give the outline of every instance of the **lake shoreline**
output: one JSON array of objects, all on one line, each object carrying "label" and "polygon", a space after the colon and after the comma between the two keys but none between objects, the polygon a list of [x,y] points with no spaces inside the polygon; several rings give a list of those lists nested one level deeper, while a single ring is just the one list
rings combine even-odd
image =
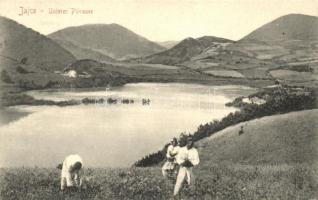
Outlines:
[{"label": "lake shoreline", "polygon": [[[115,88],[118,87],[122,87],[128,84],[150,83],[167,84],[195,84],[207,86],[222,86],[237,85],[245,87],[261,88],[265,86],[271,85],[274,83],[273,80],[267,79],[259,79],[225,78],[221,78],[217,78],[209,79],[188,79],[190,78],[184,79],[166,79],[168,80],[158,78],[154,78],[150,80],[138,80],[126,82],[120,85],[111,86]],[[55,103],[58,105],[60,103],[52,102],[44,102],[36,101],[32,100],[28,97],[21,98],[21,94],[30,91],[53,90],[69,90],[73,88],[64,87],[60,88],[55,87],[41,88],[21,88],[9,86],[6,89],[6,85],[1,85],[3,90],[1,96],[1,103],[0,107],[7,107],[17,105],[52,105]],[[78,87],[72,89],[81,89],[86,90],[86,89],[93,90],[97,90],[100,88],[105,88],[109,86],[103,87]],[[20,100],[18,103],[13,101],[18,98]],[[75,102],[63,102],[66,104],[71,104]]]},{"label": "lake shoreline", "polygon": [[[35,97],[32,93],[40,93],[45,92],[49,93],[62,92],[97,92],[110,90],[110,91],[114,90],[119,89],[125,86],[132,85],[138,86],[143,84],[148,85],[156,84],[165,85],[177,85],[202,86],[206,86],[226,88],[237,87],[243,89],[252,89],[259,90],[256,88],[251,88],[250,86],[242,85],[233,85],[229,84],[225,85],[214,85],[195,83],[197,84],[189,83],[182,83],[178,82],[170,83],[159,83],[140,82],[136,83],[129,83],[122,86],[116,86],[109,88],[100,87],[90,88],[77,88],[73,89],[69,88],[55,88],[41,89],[21,91],[11,94],[5,97],[0,112],[5,117],[5,111],[16,106],[57,106],[61,107],[81,105],[82,104],[86,105],[93,104],[105,104],[103,103],[111,104],[119,102],[119,103],[128,104],[135,103],[131,98],[123,99],[101,98],[88,98],[64,100],[60,100],[44,99]],[[19,110],[15,111],[17,117],[15,117],[9,120],[3,120],[2,125],[0,120],[0,126],[7,124],[10,122],[15,121],[26,116],[30,113]]]}]

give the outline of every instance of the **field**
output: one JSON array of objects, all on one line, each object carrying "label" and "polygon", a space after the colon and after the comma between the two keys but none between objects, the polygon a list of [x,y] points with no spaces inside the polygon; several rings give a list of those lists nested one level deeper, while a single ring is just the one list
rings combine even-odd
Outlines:
[{"label": "field", "polygon": [[270,77],[267,71],[267,68],[261,67],[258,68],[246,69],[239,70],[245,77],[250,78],[264,78],[262,79],[270,78]]},{"label": "field", "polygon": [[[81,190],[82,191],[62,193],[59,189],[59,172],[57,169],[25,168],[17,169],[1,169],[1,184],[0,189],[2,200],[10,199],[14,200],[19,199],[37,199],[41,200],[64,199],[74,200],[83,199],[172,199],[172,195],[174,183],[171,181],[163,179],[160,173],[160,168],[134,169],[86,169],[85,172],[86,179]],[[288,199],[310,199],[316,196],[314,192],[317,185],[312,176],[315,172],[307,166],[303,165],[289,166],[290,165],[256,166],[249,166],[229,164],[218,165],[214,164],[206,167],[201,167],[194,172],[197,174],[195,186],[183,189],[181,195],[182,199],[192,200],[199,199]]]},{"label": "field", "polygon": [[204,73],[210,74],[214,76],[225,77],[240,78],[244,78],[244,76],[240,73],[236,71],[232,70],[207,70],[209,71],[204,71]]},{"label": "field", "polygon": [[280,69],[278,70],[273,70],[269,72],[274,78],[288,80],[296,80],[294,81],[301,80],[317,80],[317,76],[311,73],[307,72],[300,72],[289,70],[284,70]]},{"label": "field", "polygon": [[[312,199],[318,197],[318,169],[317,165],[318,139],[316,122],[318,110],[310,110],[266,117],[250,121],[246,124],[241,124],[227,128],[201,141],[196,144],[199,150],[201,162],[194,172],[196,176],[196,181],[194,187],[186,187],[182,190],[181,197],[186,200],[207,199]],[[0,196],[4,199],[67,199],[72,200],[81,199],[172,199],[174,180],[166,180],[162,178],[160,166],[148,168],[106,169],[86,168],[84,172],[84,183],[81,191],[62,193],[59,189],[59,170],[52,168],[48,169],[36,168],[20,168],[0,169]],[[244,134],[238,136],[239,125],[244,125]]]}]

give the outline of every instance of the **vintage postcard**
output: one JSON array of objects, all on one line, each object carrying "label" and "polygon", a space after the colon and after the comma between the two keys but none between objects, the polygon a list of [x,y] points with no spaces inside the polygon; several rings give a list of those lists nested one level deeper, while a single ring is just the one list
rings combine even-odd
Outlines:
[{"label": "vintage postcard", "polygon": [[318,199],[318,106],[317,102],[318,74],[318,0],[76,0],[0,0],[0,199],[51,200],[99,200],[163,200],[168,199],[201,200],[312,199]]}]

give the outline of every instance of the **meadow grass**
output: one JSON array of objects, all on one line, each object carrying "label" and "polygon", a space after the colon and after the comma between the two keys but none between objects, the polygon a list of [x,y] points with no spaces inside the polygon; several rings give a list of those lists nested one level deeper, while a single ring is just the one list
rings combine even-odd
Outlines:
[{"label": "meadow grass", "polygon": [[[3,200],[10,199],[67,199],[71,200],[80,199],[166,199],[172,199],[172,195],[174,184],[174,180],[166,180],[162,177],[160,167],[153,168],[102,169],[93,168],[85,169],[83,185],[81,191],[62,193],[59,189],[59,175],[60,171],[56,169],[32,168],[17,168],[1,169],[0,188],[1,196]],[[314,199],[318,194],[318,184],[315,178],[318,170],[307,164],[283,165],[240,165],[228,163],[219,163],[221,164],[203,165],[194,170],[196,176],[196,180],[193,187],[184,187],[181,193],[181,198],[186,200],[205,199],[302,199]]]}]

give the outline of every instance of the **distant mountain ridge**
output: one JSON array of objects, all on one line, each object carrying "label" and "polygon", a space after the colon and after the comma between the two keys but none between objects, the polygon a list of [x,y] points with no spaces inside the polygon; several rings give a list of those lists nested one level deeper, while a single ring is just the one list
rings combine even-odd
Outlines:
[{"label": "distant mountain ridge", "polygon": [[181,41],[165,41],[161,42],[155,42],[162,46],[168,49],[172,48],[173,47],[179,43]]},{"label": "distant mountain ridge", "polygon": [[[134,74],[137,79],[147,74],[147,80],[155,80],[159,81],[176,80],[180,77],[191,80],[203,78],[211,80],[217,79],[232,80],[242,82],[248,80],[269,82],[278,79],[291,82],[310,81],[316,83],[318,72],[318,61],[317,54],[318,50],[317,17],[295,14],[290,14],[276,19],[262,26],[237,42],[219,37],[207,36],[196,38],[186,38],[168,50],[138,35],[119,25],[115,24],[106,25],[102,24],[85,25],[77,27],[69,27],[51,34],[49,38],[33,30],[4,17],[0,17],[0,56],[1,68],[5,67],[4,76],[9,84],[13,82],[27,88],[41,88],[53,85],[64,85],[65,76],[61,75],[61,71],[72,63],[79,64],[88,68],[93,67],[92,75],[99,76],[104,64],[94,68],[95,62],[86,62],[82,60],[93,60],[99,63],[110,64],[106,66],[120,72],[125,72],[129,75]],[[146,68],[156,68],[156,73]],[[109,74],[105,73],[106,78],[113,79]],[[164,70],[172,67],[175,71]],[[6,75],[11,76],[11,82]],[[115,57],[120,60],[115,60],[111,56]],[[135,66],[132,70],[131,66]]]},{"label": "distant mountain ridge", "polygon": [[318,17],[298,14],[289,14],[278,18],[266,24],[255,30],[240,40],[235,42],[229,40],[211,37],[203,37],[195,39],[189,38],[182,41],[170,49],[156,54],[139,59],[138,62],[174,65],[179,65],[194,70],[199,73],[220,77],[227,75],[232,77],[239,73],[241,78],[260,79],[282,79],[290,81],[294,81],[303,79],[307,81],[317,80],[318,66],[318,60],[317,56],[318,48]]},{"label": "distant mountain ridge", "polygon": [[88,24],[90,25],[85,25],[73,27],[69,27],[55,32],[48,35],[51,39],[63,41],[68,41],[79,47],[92,50],[98,52],[116,59],[124,59],[136,57],[139,57],[156,53],[160,51],[165,50],[165,48],[131,31],[124,27],[117,24]]}]

